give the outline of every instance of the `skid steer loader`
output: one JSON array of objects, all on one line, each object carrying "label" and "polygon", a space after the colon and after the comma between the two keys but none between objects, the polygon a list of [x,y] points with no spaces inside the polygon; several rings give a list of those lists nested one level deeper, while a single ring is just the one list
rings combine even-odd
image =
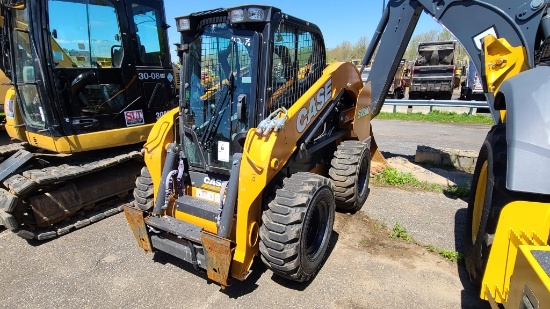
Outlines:
[{"label": "skid steer loader", "polygon": [[194,267],[207,270],[208,278],[226,287],[231,277],[242,281],[248,276],[255,256],[259,253],[263,262],[275,273],[290,280],[307,281],[316,274],[326,256],[333,226],[335,209],[354,213],[362,207],[369,193],[369,173],[371,169],[371,153],[382,162],[370,130],[370,99],[355,66],[350,63],[336,63],[326,66],[325,48],[321,32],[316,25],[288,15],[271,6],[250,5],[195,13],[175,19],[182,39],[179,48],[181,68],[180,105],[157,121],[144,147],[145,166],[136,182],[135,203],[124,211],[139,246],[149,252],[160,250],[191,263]]}]

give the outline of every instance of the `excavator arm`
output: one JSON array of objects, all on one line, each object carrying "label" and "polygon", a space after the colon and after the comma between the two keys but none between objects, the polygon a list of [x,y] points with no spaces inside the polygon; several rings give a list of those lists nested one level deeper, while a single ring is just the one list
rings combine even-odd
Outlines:
[{"label": "excavator arm", "polygon": [[[539,41],[547,37],[550,26],[550,22],[540,22],[546,12],[549,0],[518,1],[512,0],[456,0],[444,1],[422,0],[389,0],[385,10],[371,42],[362,60],[361,73],[366,65],[373,63],[367,82],[371,82],[371,97],[372,118],[379,113],[392,80],[398,68],[399,63],[403,56],[422,11],[426,12],[447,29],[457,38],[464,47],[477,68],[485,75],[483,60],[483,38],[490,33],[497,38],[505,38],[511,46],[522,46],[525,50],[527,65],[532,68],[535,64],[535,52],[539,46]],[[484,88],[493,116],[497,119],[498,113],[494,107],[493,89],[488,89],[486,82]]]}]

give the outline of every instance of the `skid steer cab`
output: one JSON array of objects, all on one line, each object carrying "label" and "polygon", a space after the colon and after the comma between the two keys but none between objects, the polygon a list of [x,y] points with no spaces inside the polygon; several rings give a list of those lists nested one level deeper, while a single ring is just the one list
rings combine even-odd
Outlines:
[{"label": "skid steer cab", "polygon": [[319,270],[326,256],[332,232],[335,209],[351,212],[358,211],[367,199],[371,156],[369,85],[364,87],[356,66],[350,63],[336,63],[327,67],[324,43],[321,32],[316,25],[285,14],[275,7],[253,5],[200,12],[175,19],[182,39],[179,48],[181,85],[179,107],[167,113],[156,123],[144,147],[145,166],[136,182],[134,207],[126,207],[125,213],[140,247],[149,252],[160,250],[182,259],[207,272],[208,278],[226,287],[230,278],[244,280],[248,276],[255,256],[260,255],[263,262],[276,274],[295,281],[309,281]]}]

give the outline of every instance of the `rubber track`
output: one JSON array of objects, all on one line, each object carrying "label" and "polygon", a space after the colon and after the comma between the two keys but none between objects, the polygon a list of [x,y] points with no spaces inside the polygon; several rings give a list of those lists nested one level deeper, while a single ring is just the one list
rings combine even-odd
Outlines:
[{"label": "rubber track", "polygon": [[0,146],[0,162],[1,162],[19,150],[28,148],[29,144],[25,142],[20,142],[22,143],[14,143],[3,145]]},{"label": "rubber track", "polygon": [[[17,206],[19,199],[24,199],[26,193],[34,192],[47,185],[50,186],[61,181],[65,181],[86,175],[135,159],[141,159],[143,155],[138,151],[133,151],[128,153],[123,153],[113,156],[82,164],[66,164],[38,169],[25,171],[21,174],[16,174],[6,179],[3,183],[9,191],[0,188],[0,210],[6,218],[11,217]],[[105,202],[97,204],[96,210],[81,210],[77,212],[69,218],[57,224],[50,228],[38,228],[32,231],[25,229],[20,225],[12,231],[24,239],[33,239],[44,240],[54,238],[101,220],[121,211],[121,206],[116,206],[123,202],[130,202],[131,190],[126,195],[107,198]]]},{"label": "rubber track", "polygon": [[318,269],[311,273],[304,273],[301,269],[299,254],[300,252],[300,239],[309,201],[318,189],[324,185],[330,187],[331,183],[329,179],[315,174],[307,173],[295,173],[290,178],[286,178],[282,189],[277,190],[275,199],[269,203],[269,209],[263,212],[262,217],[262,225],[260,228],[260,238],[259,249],[261,253],[261,258],[265,265],[269,267],[272,271],[283,277],[297,281],[306,281],[319,270]]}]

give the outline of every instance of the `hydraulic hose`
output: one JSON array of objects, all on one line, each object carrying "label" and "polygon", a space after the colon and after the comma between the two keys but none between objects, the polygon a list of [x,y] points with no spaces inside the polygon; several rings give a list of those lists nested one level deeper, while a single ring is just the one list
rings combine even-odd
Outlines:
[{"label": "hydraulic hose", "polygon": [[157,196],[153,210],[153,215],[160,215],[162,208],[165,203],[165,188],[166,190],[165,180],[174,168],[175,163],[178,156],[179,148],[177,144],[173,143],[168,146],[167,153],[165,161],[163,168],[161,179],[157,192]]}]

